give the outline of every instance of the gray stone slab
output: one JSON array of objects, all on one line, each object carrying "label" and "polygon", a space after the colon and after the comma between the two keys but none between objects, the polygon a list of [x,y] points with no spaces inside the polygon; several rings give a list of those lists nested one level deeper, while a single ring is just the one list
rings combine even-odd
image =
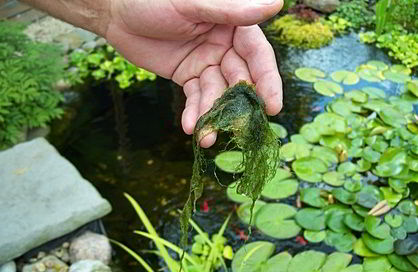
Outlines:
[{"label": "gray stone slab", "polygon": [[91,221],[102,217],[111,211],[111,207],[107,200],[102,198],[94,187],[80,175],[73,165],[64,158],[43,138],[38,138],[29,142],[23,143],[0,153],[0,264],[6,262],[23,254],[29,250],[68,233]]}]

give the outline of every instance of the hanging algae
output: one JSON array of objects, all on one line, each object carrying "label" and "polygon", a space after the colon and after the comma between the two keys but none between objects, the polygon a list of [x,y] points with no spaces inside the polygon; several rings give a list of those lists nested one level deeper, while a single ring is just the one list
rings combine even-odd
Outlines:
[{"label": "hanging algae", "polygon": [[195,207],[195,202],[201,197],[204,186],[201,175],[205,171],[206,161],[199,143],[201,139],[214,131],[231,133],[231,138],[230,142],[242,151],[244,171],[237,181],[237,193],[248,196],[253,200],[253,204],[251,208],[251,217],[255,201],[261,193],[264,186],[275,174],[279,160],[279,142],[274,133],[270,128],[266,114],[264,103],[256,94],[254,86],[242,81],[237,84],[233,87],[226,90],[222,97],[216,100],[211,110],[202,116],[201,116],[196,125],[193,136],[194,162],[189,197],[183,209],[180,220],[182,233],[181,242],[184,247],[187,243],[188,222]]}]

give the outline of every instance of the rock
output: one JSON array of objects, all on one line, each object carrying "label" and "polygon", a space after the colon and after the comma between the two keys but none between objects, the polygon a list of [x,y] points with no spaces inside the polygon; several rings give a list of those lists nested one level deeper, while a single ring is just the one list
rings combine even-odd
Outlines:
[{"label": "rock", "polygon": [[108,266],[97,260],[83,260],[76,263],[75,263],[70,266],[69,272],[111,272],[111,270]]},{"label": "rock", "polygon": [[27,140],[30,140],[41,137],[47,137],[51,130],[52,129],[48,126],[44,126],[46,127],[39,127],[28,130],[27,135]]},{"label": "rock", "polygon": [[100,38],[96,40],[96,46],[98,47],[106,45],[107,43],[106,39],[102,38]]},{"label": "rock", "polygon": [[63,262],[56,257],[51,255],[49,255],[32,264],[28,264],[23,267],[22,272],[67,272],[68,270],[68,265]]},{"label": "rock", "polygon": [[94,41],[90,41],[83,44],[82,47],[84,50],[88,51],[93,49],[96,48],[97,44],[96,45],[96,41],[92,40]]},{"label": "rock", "polygon": [[73,32],[58,35],[54,38],[54,42],[60,43],[63,47],[64,49],[62,50],[67,51],[73,49],[79,48],[85,41],[83,38],[74,31],[71,31]]},{"label": "rock", "polygon": [[9,262],[2,265],[0,265],[0,272],[16,272],[16,265],[14,261]]},{"label": "rock", "polygon": [[82,235],[74,239],[71,244],[69,250],[71,263],[75,263],[82,260],[98,260],[105,264],[109,264],[111,259],[111,246],[109,241],[106,236],[90,232],[87,232]]},{"label": "rock", "polygon": [[92,221],[102,217],[112,211],[109,203],[99,195],[97,191],[89,182],[82,178],[78,171],[64,158],[43,138],[37,138],[29,142],[22,143],[0,153],[0,220],[1,224],[0,239],[0,263],[4,263],[17,257],[34,248],[54,239],[71,232]]},{"label": "rock", "polygon": [[331,13],[336,10],[336,8],[340,5],[340,1],[338,0],[304,0],[303,3],[304,4],[309,7],[315,10],[325,13]]}]

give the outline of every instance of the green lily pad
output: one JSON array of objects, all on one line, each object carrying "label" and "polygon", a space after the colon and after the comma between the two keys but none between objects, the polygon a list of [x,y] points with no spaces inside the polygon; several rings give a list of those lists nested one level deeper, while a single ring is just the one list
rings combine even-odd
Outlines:
[{"label": "green lily pad", "polygon": [[233,272],[254,272],[258,271],[274,252],[276,246],[272,243],[263,241],[258,241],[251,243],[247,244],[242,247],[236,252],[232,261],[231,267]]},{"label": "green lily pad", "polygon": [[383,240],[375,238],[368,233],[364,232],[362,236],[363,241],[366,246],[374,252],[380,254],[384,255],[393,253],[394,249],[394,240],[390,235],[389,238]]},{"label": "green lily pad", "polygon": [[372,66],[378,70],[382,70],[380,71],[386,70],[388,69],[388,65],[385,63],[381,61],[373,60],[367,62],[367,65]]},{"label": "green lily pad", "polygon": [[403,73],[399,73],[388,70],[389,71],[384,71],[383,74],[384,77],[389,80],[396,83],[403,83],[406,81],[410,80],[411,78],[410,76]]},{"label": "green lily pad", "polygon": [[[370,161],[363,159],[361,159],[356,162],[357,167],[357,171],[360,172],[364,172],[368,171],[371,167],[371,163]],[[370,159],[375,160],[373,157],[375,155],[370,155]],[[379,152],[379,156],[380,158],[380,154]]]},{"label": "green lily pad", "polygon": [[358,192],[362,189],[363,185],[361,181],[347,180],[344,184],[344,188],[348,191],[354,193]]},{"label": "green lily pad", "polygon": [[373,99],[377,98],[381,98],[385,99],[386,97],[386,93],[382,90],[378,88],[372,87],[366,87],[361,90],[367,94],[368,94],[369,98]]},{"label": "green lily pad", "polygon": [[415,239],[409,238],[407,238],[403,240],[397,240],[395,243],[395,248],[396,254],[401,255],[406,255],[417,254],[418,252],[418,244]]},{"label": "green lily pad", "polygon": [[310,143],[315,143],[319,142],[321,136],[315,124],[313,123],[310,123],[303,125],[300,130],[300,134]]},{"label": "green lily pad", "polygon": [[356,205],[352,205],[352,207],[355,213],[361,216],[362,217],[367,217],[368,215],[369,209],[359,205],[355,204]]},{"label": "green lily pad", "polygon": [[357,204],[358,204],[366,208],[372,208],[379,202],[383,200],[383,195],[381,191],[380,191],[378,187],[371,185],[367,185],[362,188],[360,192],[357,193]]},{"label": "green lily pad", "polygon": [[323,241],[326,237],[326,231],[316,231],[304,230],[304,237],[308,242],[313,243],[319,243]]},{"label": "green lily pad", "polygon": [[396,254],[391,254],[387,256],[388,259],[393,266],[402,271],[415,272],[416,272],[416,267],[404,256],[400,256]]},{"label": "green lily pad", "polygon": [[321,190],[318,188],[305,188],[300,190],[300,198],[302,202],[314,207],[319,208],[320,208],[324,207],[328,205],[327,201],[320,196]]},{"label": "green lily pad", "polygon": [[325,95],[323,96],[328,96],[332,97],[336,95],[337,94],[342,94],[343,92],[343,90],[341,86],[333,82],[324,80],[319,80],[321,81],[316,81],[313,86],[316,91],[320,94]]},{"label": "green lily pad", "polygon": [[335,172],[337,171],[333,171],[324,174],[323,177],[324,182],[330,185],[335,186],[342,186],[345,182],[345,178],[343,173]]},{"label": "green lily pad", "polygon": [[407,82],[406,81],[406,86],[407,90],[417,97],[418,97],[418,81],[416,78],[415,80],[411,80]]},{"label": "green lily pad", "polygon": [[403,126],[407,124],[407,121],[402,113],[392,107],[383,107],[379,113],[378,113],[383,122],[393,127],[399,127]]},{"label": "green lily pad", "polygon": [[381,219],[374,216],[367,216],[365,219],[365,227],[366,231],[374,237],[380,239],[388,239],[390,236],[390,228],[388,224],[380,222],[382,221]]},{"label": "green lily pad", "polygon": [[303,67],[295,70],[295,75],[300,79],[307,82],[315,82],[319,80],[320,78],[324,78],[325,77],[325,73],[318,69],[305,67]]},{"label": "green lily pad", "polygon": [[335,82],[342,83],[346,85],[353,85],[359,82],[359,77],[356,73],[349,71],[345,70],[341,70],[341,71],[332,72],[331,77]]},{"label": "green lily pad", "polygon": [[326,163],[328,167],[334,164],[338,163],[338,155],[336,151],[335,150],[328,147],[318,146],[314,146],[311,153],[311,156],[315,157],[320,159]]},{"label": "green lily pad", "polygon": [[297,212],[295,208],[291,206],[286,204],[277,203],[273,203],[262,206],[257,212],[255,223],[258,229],[265,234],[272,237],[279,239],[286,239],[294,237],[298,235],[301,229],[292,218]]},{"label": "green lily pad", "polygon": [[362,232],[364,229],[364,218],[354,213],[349,213],[344,216],[344,223],[351,229],[355,231]]},{"label": "green lily pad", "polygon": [[287,180],[275,181],[271,181],[266,184],[261,194],[264,197],[271,199],[283,199],[295,194],[296,193],[298,189],[299,183],[296,179],[285,179]]},{"label": "green lily pad", "polygon": [[363,103],[367,102],[368,98],[368,96],[365,92],[357,90],[352,90],[354,91],[346,92],[344,93],[344,97],[348,98],[355,102],[362,103]]},{"label": "green lily pad", "polygon": [[276,136],[282,139],[287,137],[287,130],[281,125],[276,123],[270,122],[269,123],[271,129],[272,129]]},{"label": "green lily pad", "polygon": [[363,266],[360,264],[353,264],[355,265],[351,265],[344,269],[339,272],[363,272]]},{"label": "green lily pad", "polygon": [[326,254],[321,252],[310,250],[299,253],[291,259],[288,269],[288,272],[310,272],[317,271],[322,267],[325,262],[326,258]]},{"label": "green lily pad", "polygon": [[397,214],[391,213],[389,213],[385,215],[384,219],[387,224],[393,228],[397,228],[401,226],[403,222],[403,217]]},{"label": "green lily pad", "polygon": [[346,189],[341,188],[337,188],[332,190],[332,195],[339,201],[344,204],[349,205],[355,204],[357,200],[356,194],[345,190]]},{"label": "green lily pad", "polygon": [[353,234],[349,233],[338,233],[331,231],[328,230],[327,233],[326,237],[325,242],[327,245],[335,247],[338,251],[345,252],[349,252],[353,250],[353,247],[356,241],[356,237]]},{"label": "green lily pad", "polygon": [[378,141],[375,142],[375,143],[371,145],[372,149],[378,152],[383,152],[387,149],[388,145],[388,143],[386,141],[382,140]]},{"label": "green lily pad", "polygon": [[403,198],[403,195],[395,192],[395,191],[391,190],[393,189],[389,187],[380,187],[380,189],[384,196],[384,198],[388,203],[389,206],[392,207],[396,206]]},{"label": "green lily pad", "polygon": [[306,157],[310,155],[310,148],[311,147],[306,144],[301,144],[293,142],[291,142],[283,145],[280,149],[280,159],[287,162],[294,160],[297,158],[301,158]]},{"label": "green lily pad", "polygon": [[416,210],[417,208],[413,201],[407,200],[405,200],[400,203],[399,204],[397,208],[399,211],[406,215],[415,215],[417,210]]},{"label": "green lily pad", "polygon": [[381,154],[381,153],[375,151],[370,147],[369,146],[363,149],[363,159],[371,163],[375,163],[379,161]]},{"label": "green lily pad", "polygon": [[418,254],[414,254],[412,255],[408,255],[407,257],[410,262],[417,268],[418,268]]},{"label": "green lily pad", "polygon": [[418,159],[414,159],[410,158],[408,160],[408,166],[410,170],[418,172]]},{"label": "green lily pad", "polygon": [[362,239],[359,239],[355,242],[354,247],[354,253],[362,257],[376,257],[380,255],[370,250],[364,243]]},{"label": "green lily pad", "polygon": [[357,72],[361,79],[371,82],[379,82],[383,80],[384,78],[383,74],[381,71],[372,69],[361,69],[361,70]]},{"label": "green lily pad", "polygon": [[345,233],[350,232],[350,230],[346,225],[344,222],[345,214],[334,213],[336,212],[332,213],[328,216],[326,216],[326,224],[329,229],[335,232],[340,233]]},{"label": "green lily pad", "polygon": [[309,208],[305,208],[300,210],[299,210],[295,217],[296,221],[299,225],[305,229],[309,230],[318,231],[325,229],[325,216],[323,211],[319,209]]},{"label": "green lily pad", "polygon": [[379,164],[392,163],[402,164],[406,163],[407,158],[407,154],[403,148],[389,148],[383,153],[379,161]]},{"label": "green lily pad", "polygon": [[378,164],[373,171],[373,172],[376,176],[385,177],[389,177],[396,176],[401,173],[404,169],[408,169],[408,166],[405,164],[390,163],[387,163],[383,164]]},{"label": "green lily pad", "polygon": [[352,259],[352,255],[345,253],[338,252],[334,252],[328,256],[321,270],[321,272],[339,272],[344,269],[351,263]]},{"label": "green lily pad", "polygon": [[288,267],[292,258],[292,256],[287,252],[282,252],[270,258],[263,267],[263,271],[268,272],[286,272],[288,271]]},{"label": "green lily pad", "polygon": [[328,168],[326,164],[320,159],[313,157],[305,157],[295,160],[292,164],[292,168],[295,172],[297,176],[303,180],[310,182],[318,182],[322,180],[322,175],[319,173],[323,173],[326,172]]},{"label": "green lily pad", "polygon": [[402,227],[392,228],[391,231],[391,236],[395,239],[399,240],[403,240],[407,237],[407,233],[405,229],[401,226]]},{"label": "green lily pad", "polygon": [[314,122],[316,124],[321,135],[328,135],[333,136],[337,133],[345,133],[347,129],[347,125],[346,121],[343,117],[338,115],[334,113],[327,112],[318,115],[315,117]]},{"label": "green lily pad", "polygon": [[337,169],[338,172],[350,176],[354,175],[356,173],[357,167],[354,163],[350,162],[345,162],[341,164],[340,164]]},{"label": "green lily pad", "polygon": [[402,73],[406,75],[410,75],[412,71],[411,70],[411,69],[403,65],[399,64],[395,64],[390,67],[390,71],[397,73]]},{"label": "green lily pad", "polygon": [[390,270],[392,266],[386,256],[378,256],[380,257],[366,258],[364,259],[363,264],[363,271],[366,272],[390,272]]},{"label": "green lily pad", "polygon": [[390,107],[392,106],[382,99],[370,99],[369,97],[369,99],[366,103],[362,104],[362,107],[366,109],[368,109],[376,112],[380,112],[383,108]]},{"label": "green lily pad", "polygon": [[237,183],[235,182],[231,184],[230,184],[227,189],[227,195],[229,199],[235,202],[240,203],[251,202],[252,200],[251,198],[237,193],[236,188]]},{"label": "green lily pad", "polygon": [[[241,204],[237,210],[236,209],[237,214],[241,221],[245,223],[245,224],[249,224],[250,223],[251,215],[251,210],[252,202],[247,202],[242,204]],[[254,219],[257,212],[262,206],[266,205],[265,201],[257,200],[255,203],[253,211],[253,217],[251,221],[252,224],[250,225],[254,225],[255,221]]]},{"label": "green lily pad", "polygon": [[216,156],[214,161],[217,167],[224,171],[228,173],[240,173],[244,171],[243,162],[243,153],[239,151],[226,151],[221,153]]},{"label": "green lily pad", "polygon": [[392,104],[396,110],[397,110],[405,114],[413,112],[414,108],[413,107],[413,103],[410,102],[400,98],[401,97],[393,96],[389,98],[390,104]]},{"label": "green lily pad", "polygon": [[402,193],[406,190],[407,186],[407,185],[404,180],[393,178],[389,178],[389,184],[391,188],[395,191],[399,193]]},{"label": "green lily pad", "polygon": [[414,233],[418,232],[418,218],[415,216],[404,216],[403,219],[403,223],[402,227],[406,230],[407,233]]}]

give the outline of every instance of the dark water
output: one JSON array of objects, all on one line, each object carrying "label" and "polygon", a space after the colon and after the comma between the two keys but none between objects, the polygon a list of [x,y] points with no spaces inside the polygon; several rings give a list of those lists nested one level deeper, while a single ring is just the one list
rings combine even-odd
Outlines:
[{"label": "dark water", "polygon": [[[110,237],[124,243],[142,255],[156,270],[164,264],[151,254],[141,253],[142,250],[154,249],[151,242],[132,233],[133,230],[144,228],[128,202],[123,196],[124,191],[131,194],[142,207],[161,236],[168,240],[178,244],[179,240],[179,231],[178,216],[173,213],[182,207],[188,195],[188,183],[191,176],[193,159],[191,137],[184,135],[178,122],[184,99],[180,89],[174,87],[170,82],[160,79],[155,82],[143,85],[139,91],[119,97],[121,103],[115,109],[110,90],[102,86],[95,86],[84,91],[80,102],[76,103],[76,113],[69,130],[54,141],[62,153],[81,171],[82,175],[93,183],[104,197],[110,201],[114,211],[103,219]],[[327,72],[331,72],[342,69],[354,70],[356,66],[371,60],[380,60],[390,63],[384,53],[374,47],[363,44],[352,34],[335,39],[331,45],[322,49],[305,51],[279,46],[275,46],[282,77],[284,82],[284,107],[281,113],[270,119],[286,127],[290,135],[296,133],[303,124],[312,120],[330,99],[316,93],[312,88],[312,84],[295,80],[292,75],[295,69],[302,66],[315,67]],[[228,214],[234,210],[235,204],[226,199],[225,189],[208,175],[204,194],[199,203],[206,201],[209,205],[209,212],[197,212],[193,218],[206,232],[213,233],[218,230]],[[280,241],[268,238],[254,231],[251,240],[270,240],[277,245],[277,251],[288,250],[292,254],[308,248],[313,248],[328,252],[334,249],[321,245],[300,246],[294,239],[286,241]],[[246,230],[246,226],[240,223],[234,214],[226,233],[229,243],[236,249],[244,244],[237,234],[239,230]],[[143,271],[134,260],[117,249],[116,261],[119,268],[125,271]],[[375,85],[393,94],[399,92],[399,87],[386,81]],[[219,173],[223,183],[227,184],[232,181],[232,177]],[[348,88],[344,86],[345,90],[362,88],[362,82]],[[121,131],[127,130],[123,137],[123,147],[119,144]],[[218,147],[208,151],[207,157],[213,157]],[[115,123],[115,115],[120,120],[127,119],[123,122]],[[115,126],[119,124],[119,135],[116,131]],[[126,114],[120,114],[120,107],[124,110]]]}]

